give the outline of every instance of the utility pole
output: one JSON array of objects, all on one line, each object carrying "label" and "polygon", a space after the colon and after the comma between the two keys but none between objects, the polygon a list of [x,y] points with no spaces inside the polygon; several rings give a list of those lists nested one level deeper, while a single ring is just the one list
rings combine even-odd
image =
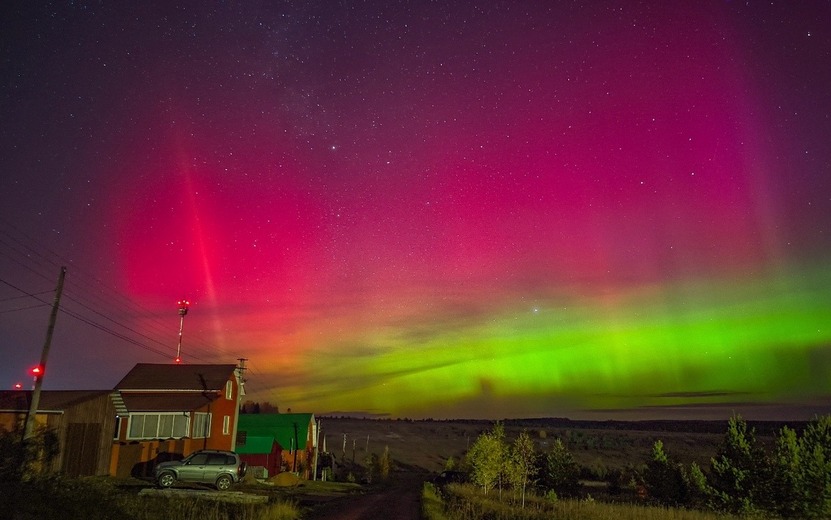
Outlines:
[{"label": "utility pole", "polygon": [[320,440],[320,430],[321,424],[320,420],[316,420],[315,429],[314,451],[313,468],[313,480],[317,481],[318,456],[320,449],[319,438]]},{"label": "utility pole", "polygon": [[242,399],[245,394],[244,386],[245,382],[244,373],[246,369],[245,364],[248,358],[238,358],[238,365],[235,370],[235,374],[237,382],[237,396],[234,414],[234,427],[232,430],[232,436],[231,443],[232,449],[236,450],[238,423],[239,416]]},{"label": "utility pole", "polygon": [[45,341],[42,351],[40,363],[33,371],[35,375],[35,382],[29,410],[27,414],[26,419],[23,438],[24,444],[33,436],[35,419],[39,404],[43,379],[52,338],[66,273],[66,267],[62,266],[60,272],[52,308]]},{"label": "utility pole", "polygon": [[298,426],[297,422],[293,422],[294,432],[294,448],[295,446],[293,463],[292,472],[297,472],[297,451],[299,446],[298,437]]}]

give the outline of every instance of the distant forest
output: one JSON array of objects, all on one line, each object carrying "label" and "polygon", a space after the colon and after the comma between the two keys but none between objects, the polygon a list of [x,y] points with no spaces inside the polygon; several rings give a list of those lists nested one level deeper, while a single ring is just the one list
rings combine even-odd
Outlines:
[{"label": "distant forest", "polygon": [[[603,430],[644,431],[723,434],[728,420],[649,420],[631,421],[609,420],[604,421],[582,420],[573,420],[566,418],[552,417],[550,418],[504,419],[500,422],[506,426],[532,429],[541,428],[569,428]],[[771,436],[786,426],[800,433],[807,425],[809,421],[745,421],[755,430],[758,435]],[[470,419],[424,419],[416,420],[405,418],[392,419],[388,417],[356,417],[345,413],[339,418],[346,418],[381,421],[397,420],[410,422],[473,423],[492,424],[494,420],[484,419],[480,420]],[[268,402],[245,401],[240,408],[240,414],[260,414],[281,413],[278,406]],[[325,416],[337,418],[338,413]],[[292,413],[291,407],[284,413]]]},{"label": "distant forest", "polygon": [[[264,402],[246,401],[240,406],[240,414],[261,414],[280,413],[279,407],[268,402]],[[291,409],[288,409],[287,413],[291,413]]]}]

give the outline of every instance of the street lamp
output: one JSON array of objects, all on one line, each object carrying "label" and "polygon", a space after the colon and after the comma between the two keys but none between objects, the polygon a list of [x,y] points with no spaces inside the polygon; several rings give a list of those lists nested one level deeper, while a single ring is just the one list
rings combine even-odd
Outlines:
[{"label": "street lamp", "polygon": [[190,304],[188,300],[183,299],[178,302],[179,308],[180,324],[178,337],[178,341],[177,354],[175,360],[177,364],[181,363],[181,352],[183,329],[184,316],[188,313],[188,309]]}]

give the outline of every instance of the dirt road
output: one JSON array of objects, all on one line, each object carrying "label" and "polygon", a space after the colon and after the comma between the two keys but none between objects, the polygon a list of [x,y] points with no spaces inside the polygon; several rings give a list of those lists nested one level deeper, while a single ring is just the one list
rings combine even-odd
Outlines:
[{"label": "dirt road", "polygon": [[418,520],[422,517],[420,512],[421,502],[421,491],[424,477],[416,475],[402,476],[387,487],[380,487],[362,495],[343,497],[314,508],[308,515],[304,515],[304,520],[321,520],[325,519],[338,520]]}]

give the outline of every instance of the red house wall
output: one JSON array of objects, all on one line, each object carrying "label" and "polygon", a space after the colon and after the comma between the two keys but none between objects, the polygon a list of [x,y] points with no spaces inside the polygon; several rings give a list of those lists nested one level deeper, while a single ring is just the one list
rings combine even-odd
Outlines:
[{"label": "red house wall", "polygon": [[267,469],[269,478],[279,473],[282,459],[280,447],[275,443],[272,449],[272,452],[268,454],[240,454],[240,458],[250,466],[261,466]]}]

